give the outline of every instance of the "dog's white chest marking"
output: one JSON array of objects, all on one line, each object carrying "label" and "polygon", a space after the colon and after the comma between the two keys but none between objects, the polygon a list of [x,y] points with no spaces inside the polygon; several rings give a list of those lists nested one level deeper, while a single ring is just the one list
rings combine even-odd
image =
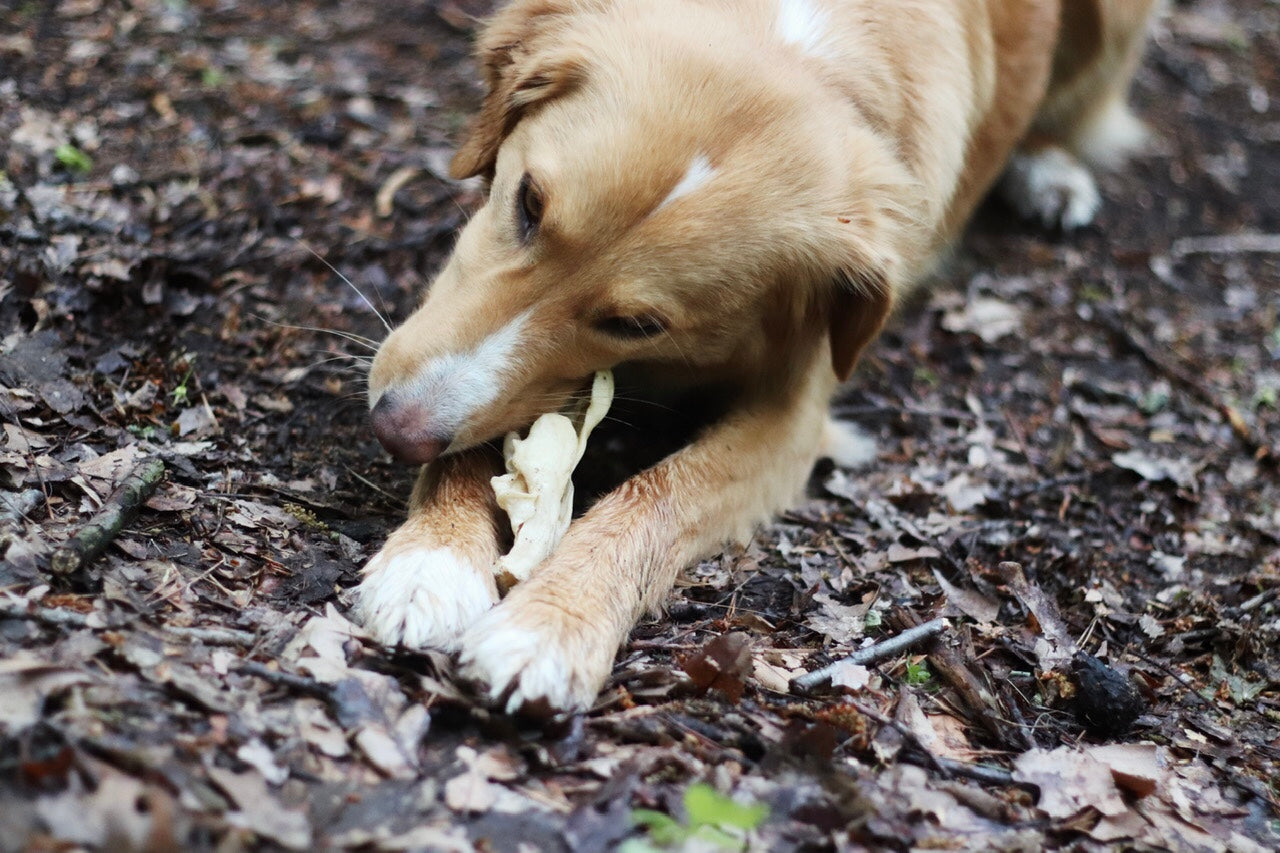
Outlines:
[{"label": "dog's white chest marking", "polygon": [[684,175],[657,207],[655,211],[661,209],[672,202],[697,190],[711,180],[715,175],[715,170],[708,157],[699,153],[693,160]]},{"label": "dog's white chest marking", "polygon": [[804,53],[826,59],[828,52],[824,43],[829,32],[829,15],[813,0],[779,0],[779,8],[776,23],[776,31],[783,41],[797,47]]},{"label": "dog's white chest marking", "polygon": [[404,387],[404,391],[425,404],[442,430],[455,431],[475,412],[491,404],[500,395],[502,378],[509,368],[513,355],[518,349],[529,314],[525,311],[469,351],[439,356],[428,361]]}]

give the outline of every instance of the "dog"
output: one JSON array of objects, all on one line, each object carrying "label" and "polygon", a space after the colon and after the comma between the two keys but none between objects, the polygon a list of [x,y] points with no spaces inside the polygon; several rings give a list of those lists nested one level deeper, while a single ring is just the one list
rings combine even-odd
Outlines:
[{"label": "dog", "polygon": [[[423,467],[404,523],[366,567],[356,593],[356,617],[382,643],[457,652],[461,674],[507,711],[577,712],[589,708],[608,677],[616,652],[641,614],[659,608],[680,570],[740,539],[798,498],[819,453],[867,454],[828,418],[829,401],[905,293],[927,276],[993,186],[1022,214],[1053,228],[1074,229],[1092,221],[1101,200],[1089,166],[1114,167],[1141,142],[1141,125],[1126,108],[1128,85],[1140,55],[1152,0],[514,0],[486,23],[476,49],[488,92],[450,167],[455,178],[483,177],[489,191],[417,310],[381,344],[368,377],[372,431],[394,458]],[[503,469],[491,442],[580,395],[596,370],[626,370],[637,387],[661,391],[715,388],[728,404],[685,445],[602,496],[574,522],[552,556],[501,600],[491,568],[510,539],[488,481]]]}]

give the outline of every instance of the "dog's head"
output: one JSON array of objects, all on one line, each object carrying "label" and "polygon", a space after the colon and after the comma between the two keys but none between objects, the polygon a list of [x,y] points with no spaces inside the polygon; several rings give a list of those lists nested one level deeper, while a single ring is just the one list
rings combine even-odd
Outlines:
[{"label": "dog's head", "polygon": [[416,463],[502,435],[562,406],[598,370],[633,362],[658,367],[678,381],[774,383],[830,340],[830,363],[845,378],[889,311],[899,264],[902,196],[909,184],[886,143],[843,100],[782,63],[773,69],[763,48],[743,36],[717,34],[714,47],[698,34],[721,27],[708,12],[683,5],[678,28],[656,3],[627,11],[589,0],[521,0],[490,21],[478,46],[489,92],[451,167],[456,177],[482,175],[489,183],[488,201],[470,220],[420,308],[381,345],[370,375],[371,416],[378,439],[399,459]]}]

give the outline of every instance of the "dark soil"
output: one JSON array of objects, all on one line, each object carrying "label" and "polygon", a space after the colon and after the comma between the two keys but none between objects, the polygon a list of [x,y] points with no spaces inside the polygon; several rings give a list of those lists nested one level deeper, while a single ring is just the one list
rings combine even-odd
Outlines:
[{"label": "dark soil", "polygon": [[[741,548],[691,569],[670,599],[667,617],[639,626],[593,712],[547,729],[489,714],[452,683],[446,657],[388,650],[350,635],[347,589],[400,516],[413,472],[389,463],[366,429],[361,370],[383,328],[371,306],[399,321],[409,313],[481,190],[444,179],[450,147],[481,93],[467,51],[483,2],[65,0],[4,5],[0,22],[0,849],[378,849],[597,850],[707,844],[762,849],[1157,847],[1221,851],[1280,846],[1280,185],[1280,6],[1266,0],[1176,2],[1159,23],[1135,88],[1134,105],[1156,132],[1152,152],[1101,182],[1107,202],[1096,224],[1073,235],[1043,234],[989,204],[933,289],[899,315],[836,406],[879,439],[879,460],[867,471],[816,471],[810,500]],[[164,460],[166,480],[100,558],[68,576],[52,573],[52,556],[145,459]],[[941,614],[949,618],[942,635],[799,697],[787,680]],[[413,169],[384,210],[378,193]]]}]

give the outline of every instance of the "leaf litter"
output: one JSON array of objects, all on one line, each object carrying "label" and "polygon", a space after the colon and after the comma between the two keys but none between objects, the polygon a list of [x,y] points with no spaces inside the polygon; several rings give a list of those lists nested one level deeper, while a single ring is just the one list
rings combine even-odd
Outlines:
[{"label": "leaf litter", "polygon": [[[891,325],[835,408],[878,440],[877,463],[859,472],[821,470],[806,501],[743,547],[690,569],[662,617],[637,627],[593,711],[543,730],[492,714],[454,679],[448,656],[379,647],[346,618],[359,567],[398,520],[412,477],[380,456],[362,419],[363,342],[409,312],[482,188],[446,180],[443,164],[479,94],[468,42],[484,0],[430,4],[102,3],[92,0],[0,10],[0,315],[0,848],[594,850],[712,844],[719,849],[1075,849],[1273,850],[1280,842],[1280,659],[1280,483],[1277,479],[1280,308],[1276,137],[1280,9],[1256,0],[1223,11],[1211,0],[1177,4],[1159,21],[1134,96],[1159,142],[1129,170],[1101,178],[1107,202],[1097,227],[1061,237],[1032,232],[989,204],[934,289]],[[49,573],[51,555],[84,527],[131,471],[152,458],[165,462],[165,480],[102,555],[65,578]],[[843,660],[940,616],[943,632],[866,666]],[[794,679],[831,663],[828,683],[799,695]]]}]

